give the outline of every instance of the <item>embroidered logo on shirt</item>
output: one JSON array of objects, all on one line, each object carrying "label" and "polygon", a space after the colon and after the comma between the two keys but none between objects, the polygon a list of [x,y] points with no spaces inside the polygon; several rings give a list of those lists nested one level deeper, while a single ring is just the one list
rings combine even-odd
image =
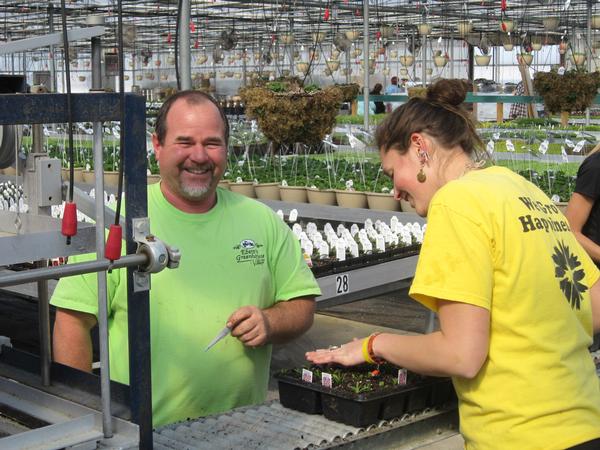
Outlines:
[{"label": "embroidered logo on shirt", "polygon": [[250,263],[255,266],[264,264],[265,260],[265,255],[263,250],[261,250],[264,245],[257,243],[251,239],[243,239],[239,244],[233,247],[236,252],[235,258],[237,263]]},{"label": "embroidered logo on shirt", "polygon": [[588,288],[581,281],[585,276],[584,270],[580,268],[581,264],[577,256],[570,251],[569,247],[561,241],[554,248],[554,253],[552,256],[555,266],[555,276],[559,281],[560,287],[571,307],[579,310],[581,305],[582,298],[582,294],[586,292]]}]

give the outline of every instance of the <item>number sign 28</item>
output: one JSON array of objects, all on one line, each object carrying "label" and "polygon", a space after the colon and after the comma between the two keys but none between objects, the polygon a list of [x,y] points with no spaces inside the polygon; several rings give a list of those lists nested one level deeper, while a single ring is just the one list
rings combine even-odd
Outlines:
[{"label": "number sign 28", "polygon": [[335,282],[336,288],[336,295],[344,294],[349,292],[349,275],[347,274],[342,274],[344,275],[340,275],[336,276]]}]

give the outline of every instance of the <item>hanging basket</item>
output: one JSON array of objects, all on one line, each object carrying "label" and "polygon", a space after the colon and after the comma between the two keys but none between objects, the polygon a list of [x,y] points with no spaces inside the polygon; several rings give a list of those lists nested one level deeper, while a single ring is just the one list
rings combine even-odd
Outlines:
[{"label": "hanging basket", "polygon": [[488,66],[490,62],[491,58],[491,55],[475,55],[475,60],[477,65],[480,66]]},{"label": "hanging basket", "polygon": [[281,34],[280,39],[281,43],[285,45],[290,45],[294,43],[294,35],[291,33],[287,33],[282,35]]},{"label": "hanging basket", "polygon": [[600,29],[600,15],[592,15],[591,20],[591,27],[595,29]]},{"label": "hanging basket", "polygon": [[427,35],[431,33],[432,28],[431,24],[427,23],[421,23],[417,25],[418,31],[420,35]]},{"label": "hanging basket", "polygon": [[240,95],[246,107],[246,113],[249,118],[256,119],[264,135],[275,143],[284,144],[303,143],[309,145],[318,144],[326,135],[331,133],[343,97],[342,90],[334,86],[330,86],[320,90],[308,93],[301,90],[297,90],[290,92],[275,92],[265,87],[251,87],[240,90]]},{"label": "hanging basket", "polygon": [[415,59],[413,55],[402,55],[404,56],[400,56],[399,60],[402,65],[406,67],[409,67],[413,65],[414,63],[414,59]]},{"label": "hanging basket", "polygon": [[560,21],[558,17],[547,17],[542,19],[543,27],[544,25],[545,30],[549,31],[553,31],[557,29],[559,25]]},{"label": "hanging basket", "polygon": [[457,24],[457,30],[460,36],[465,36],[472,31],[473,27],[473,23],[467,20],[465,21],[459,21]]},{"label": "hanging basket", "polygon": [[596,72],[590,73],[580,70],[572,70],[560,75],[555,71],[547,72],[538,72],[534,79],[534,88],[543,98],[546,109],[552,113],[555,114],[565,111],[570,113],[583,111],[591,105],[598,92],[598,88],[600,88],[600,73]]},{"label": "hanging basket", "polygon": [[582,52],[573,52],[571,56],[571,59],[574,64],[578,67],[583,67],[584,64],[587,58],[586,59],[586,54]]},{"label": "hanging basket", "polygon": [[514,47],[514,44],[510,43],[504,43],[503,46],[504,50],[507,51],[512,51]]},{"label": "hanging basket", "polygon": [[350,30],[345,32],[345,35],[348,40],[353,41],[359,39],[360,35],[360,31],[356,30]]},{"label": "hanging basket", "polygon": [[529,66],[532,63],[533,59],[533,55],[530,53],[522,53],[516,56],[519,63],[523,62],[522,63]]},{"label": "hanging basket", "polygon": [[447,63],[448,61],[446,57],[442,55],[443,56],[436,56],[433,58],[435,66],[438,67],[444,67]]},{"label": "hanging basket", "polygon": [[508,20],[501,20],[499,26],[501,31],[505,32],[506,33],[512,32],[514,29],[514,24],[513,20],[506,19]]}]

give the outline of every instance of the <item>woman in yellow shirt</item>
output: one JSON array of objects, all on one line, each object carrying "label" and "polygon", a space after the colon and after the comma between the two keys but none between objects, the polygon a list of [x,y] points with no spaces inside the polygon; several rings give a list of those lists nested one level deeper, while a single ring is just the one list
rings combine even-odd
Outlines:
[{"label": "woman in yellow shirt", "polygon": [[335,363],[353,365],[380,359],[422,374],[452,377],[459,400],[460,427],[468,449],[600,449],[600,386],[588,348],[592,341],[593,330],[600,330],[600,272],[576,240],[565,218],[544,193],[531,183],[508,169],[494,166],[483,168],[477,163],[483,147],[470,116],[462,106],[469,85],[459,80],[441,80],[428,88],[426,98],[414,98],[394,111],[378,128],[376,138],[384,172],[393,179],[396,198],[408,201],[428,222],[410,295],[439,314],[440,330],[427,335],[409,336],[382,333],[348,343],[335,350],[307,352],[307,359],[318,364]]}]

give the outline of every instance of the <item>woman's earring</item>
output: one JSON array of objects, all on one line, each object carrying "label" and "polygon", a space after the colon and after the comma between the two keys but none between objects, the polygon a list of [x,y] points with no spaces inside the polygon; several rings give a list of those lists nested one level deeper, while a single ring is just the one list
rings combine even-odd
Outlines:
[{"label": "woman's earring", "polygon": [[421,166],[420,170],[417,175],[417,181],[420,183],[424,183],[426,180],[426,174],[425,174],[423,169],[425,164],[428,160],[428,153],[422,150],[419,150],[418,157],[419,155]]}]

